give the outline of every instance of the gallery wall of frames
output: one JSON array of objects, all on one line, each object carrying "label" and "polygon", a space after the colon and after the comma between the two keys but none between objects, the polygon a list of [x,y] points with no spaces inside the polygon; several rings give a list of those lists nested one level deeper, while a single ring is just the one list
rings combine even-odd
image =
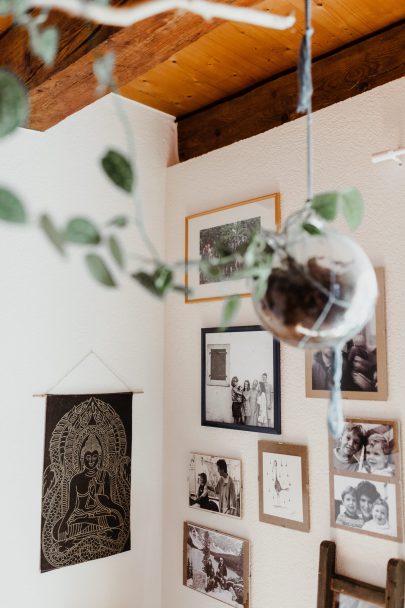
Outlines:
[{"label": "gallery wall of frames", "polygon": [[[251,607],[251,544],[249,540],[222,531],[221,520],[225,516],[243,521],[244,476],[253,474],[227,445],[225,430],[242,431],[258,434],[258,518],[260,522],[308,533],[311,528],[308,453],[312,446],[277,441],[282,433],[282,412],[280,344],[258,325],[240,325],[224,329],[219,327],[201,328],[201,426],[224,429],[223,450],[217,454],[191,453],[188,457],[188,503],[193,512],[183,529],[183,584],[190,589],[202,593],[231,606]],[[403,529],[399,424],[395,420],[369,418],[365,415],[360,418],[347,417],[342,431],[337,439],[329,439],[329,457],[330,526],[351,532],[401,542]],[[276,226],[280,217],[280,194],[278,193],[185,217],[186,260],[203,260],[218,256],[220,247],[232,252],[241,247],[254,231]],[[379,287],[379,297],[374,316],[367,325],[342,348],[342,390],[344,398],[360,400],[386,400],[388,396],[384,268],[376,268]],[[239,269],[230,264],[222,278],[205,274],[204,268],[193,265],[186,267],[186,281],[194,293],[186,297],[186,304],[198,305],[236,294],[244,296],[243,283],[237,277]],[[305,358],[305,389],[307,397],[326,398],[331,380],[331,351],[307,351]],[[333,607],[358,607],[358,599],[350,594],[334,593]],[[203,511],[212,513],[212,528],[198,523]]]}]

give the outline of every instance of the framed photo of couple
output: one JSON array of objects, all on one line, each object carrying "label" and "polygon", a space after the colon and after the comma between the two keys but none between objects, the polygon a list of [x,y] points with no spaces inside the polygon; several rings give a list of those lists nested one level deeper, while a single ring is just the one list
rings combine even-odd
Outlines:
[{"label": "framed photo of couple", "polygon": [[257,325],[233,327],[221,332],[218,328],[202,328],[201,333],[201,353],[202,357],[201,376],[201,413],[202,425],[264,433],[281,434],[280,377],[280,345],[270,334]]},{"label": "framed photo of couple", "polygon": [[342,432],[337,440],[330,439],[330,483],[331,505],[331,526],[400,542],[402,538],[402,510],[399,431],[398,422],[391,420],[384,420],[357,418],[347,418]]},{"label": "framed photo of couple", "polygon": [[[366,326],[352,339],[344,345],[342,350],[343,362],[341,386],[343,399],[370,400],[387,400],[388,394],[387,365],[386,338],[384,268],[375,268],[377,278],[379,294],[375,314]],[[317,351],[306,350],[306,397],[328,398],[331,379],[331,350]]]},{"label": "framed photo of couple", "polygon": [[191,215],[185,218],[185,252],[186,270],[185,275],[186,297],[186,303],[218,300],[233,295],[249,296],[245,279],[236,278],[240,268],[234,260],[225,265],[222,276],[213,276],[207,273],[200,264],[206,260],[220,257],[225,250],[229,255],[243,249],[244,245],[248,243],[252,234],[258,232],[263,228],[275,230],[280,223],[280,193],[275,193],[239,202]]}]

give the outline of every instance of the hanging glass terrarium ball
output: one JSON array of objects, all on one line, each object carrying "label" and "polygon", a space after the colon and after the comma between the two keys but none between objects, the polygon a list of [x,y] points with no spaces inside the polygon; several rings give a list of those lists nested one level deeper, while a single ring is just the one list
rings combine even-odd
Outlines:
[{"label": "hanging glass terrarium ball", "polygon": [[[281,234],[269,236],[269,245],[274,250],[272,271],[268,279],[266,292],[260,300],[255,302],[255,308],[263,326],[281,341],[297,347],[322,349],[342,344],[358,333],[370,319],[374,312],[378,292],[375,272],[368,257],[359,245],[349,237],[332,229],[318,218],[299,213],[290,218]],[[311,234],[303,228],[304,223],[310,229]]]}]

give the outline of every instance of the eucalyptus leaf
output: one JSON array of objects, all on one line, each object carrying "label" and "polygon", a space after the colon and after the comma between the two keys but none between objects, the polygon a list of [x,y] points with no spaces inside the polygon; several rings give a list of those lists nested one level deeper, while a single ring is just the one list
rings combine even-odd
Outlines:
[{"label": "eucalyptus leaf", "polygon": [[112,226],[121,227],[125,227],[129,224],[129,220],[127,216],[120,215],[122,216],[117,216],[110,220],[107,225]]},{"label": "eucalyptus leaf", "polygon": [[27,219],[26,213],[24,208],[19,198],[18,198],[10,191],[6,189],[0,188],[0,219],[4,221],[16,223],[25,223]]},{"label": "eucalyptus leaf", "polygon": [[94,224],[85,218],[77,217],[79,218],[74,218],[69,221],[65,229],[65,240],[71,242],[81,244],[98,244],[100,241],[100,235]]},{"label": "eucalyptus leaf", "polygon": [[0,138],[12,133],[17,128],[26,124],[29,112],[29,104],[27,91],[24,86],[16,76],[11,72],[5,69],[0,69]]},{"label": "eucalyptus leaf", "polygon": [[118,186],[128,192],[131,192],[133,188],[134,177],[132,168],[129,160],[120,153],[114,150],[109,150],[101,161],[103,169],[110,179]]},{"label": "eucalyptus leaf", "polygon": [[115,287],[116,285],[112,275],[109,270],[103,259],[99,255],[95,254],[86,254],[85,260],[87,267],[93,277],[100,283],[106,286],[111,287]]},{"label": "eucalyptus leaf", "polygon": [[153,295],[161,299],[163,295],[156,287],[155,282],[153,275],[142,271],[135,273],[132,276],[140,285],[149,291]]},{"label": "eucalyptus leaf", "polygon": [[108,52],[94,61],[93,66],[93,71],[98,83],[97,89],[97,93],[100,94],[104,92],[108,88],[112,85],[113,81],[113,71],[115,63],[115,52]]},{"label": "eucalyptus leaf", "polygon": [[119,241],[116,236],[112,235],[109,238],[108,243],[110,251],[115,260],[119,266],[120,268],[124,268],[124,257],[122,249],[120,244]]},{"label": "eucalyptus leaf", "polygon": [[320,229],[316,226],[314,224],[308,223],[304,223],[302,226],[303,229],[311,235],[321,235],[322,233]]},{"label": "eucalyptus leaf", "polygon": [[363,199],[359,191],[355,188],[350,188],[341,192],[342,210],[344,216],[349,226],[352,230],[356,230],[360,225],[363,219],[364,213],[364,204]]},{"label": "eucalyptus leaf", "polygon": [[142,271],[132,275],[135,280],[137,281],[152,294],[159,298],[164,297],[173,287],[173,271],[169,268],[165,266],[160,266],[151,274]]},{"label": "eucalyptus leaf", "polygon": [[328,221],[332,221],[336,218],[338,207],[339,192],[326,192],[317,195],[313,198],[311,206],[318,215],[324,219]]},{"label": "eucalyptus leaf", "polygon": [[64,247],[64,238],[63,233],[56,228],[53,222],[49,216],[45,214],[42,214],[39,221],[40,226],[52,244],[58,251],[59,253],[63,255],[65,254]]},{"label": "eucalyptus leaf", "polygon": [[224,305],[222,310],[221,331],[226,330],[229,326],[235,315],[240,305],[240,296],[236,295],[230,297],[225,300]]},{"label": "eucalyptus leaf", "polygon": [[38,57],[47,65],[52,64],[56,56],[58,50],[59,36],[58,28],[53,27],[49,27],[39,30],[36,24],[31,23],[28,27],[28,30],[30,34],[30,47],[33,54]]}]

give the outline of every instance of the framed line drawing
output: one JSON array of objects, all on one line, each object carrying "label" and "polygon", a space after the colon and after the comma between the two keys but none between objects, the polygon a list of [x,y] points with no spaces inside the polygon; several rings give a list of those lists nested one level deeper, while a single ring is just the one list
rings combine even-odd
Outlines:
[{"label": "framed line drawing", "polygon": [[308,451],[306,446],[279,443],[267,441],[259,441],[258,451],[259,459],[259,520],[263,522],[290,528],[308,533],[310,529],[308,458]]},{"label": "framed line drawing", "polygon": [[209,276],[199,267],[199,262],[205,259],[220,257],[220,250],[225,248],[228,252],[234,252],[247,243],[252,233],[258,232],[263,228],[274,230],[280,223],[280,193],[276,193],[235,203],[187,216],[185,220],[185,255],[186,267],[185,278],[186,294],[185,303],[219,300],[231,295],[251,296],[246,287],[246,280],[231,278],[239,270],[232,261],[224,267],[225,279]]},{"label": "framed line drawing", "polygon": [[331,526],[377,537],[400,542],[402,538],[402,513],[401,480],[398,422],[391,420],[356,418],[347,418],[341,435],[337,440],[329,439],[330,465],[330,476]]},{"label": "framed line drawing", "polygon": [[274,434],[281,434],[280,358],[280,344],[259,325],[230,327],[225,331],[218,331],[218,328],[202,328],[201,333],[201,425],[240,430]]},{"label": "framed line drawing", "polygon": [[[342,395],[343,399],[370,400],[388,400],[387,360],[384,276],[384,268],[376,268],[379,295],[374,316],[366,326],[353,339],[346,343],[342,350],[343,360],[342,379],[341,383]],[[306,397],[312,397],[327,398],[329,394],[328,389],[330,378],[331,350],[313,351],[307,350],[305,356],[306,392]]]},{"label": "framed line drawing", "polygon": [[250,544],[248,540],[189,522],[184,522],[183,549],[183,585],[191,589],[207,595],[214,599],[236,608],[250,608]]},{"label": "framed line drawing", "polygon": [[241,518],[242,505],[241,501],[242,495],[242,464],[240,460],[217,456],[191,453],[189,457],[188,479],[189,491],[189,507],[196,509],[201,509],[235,518]]}]

